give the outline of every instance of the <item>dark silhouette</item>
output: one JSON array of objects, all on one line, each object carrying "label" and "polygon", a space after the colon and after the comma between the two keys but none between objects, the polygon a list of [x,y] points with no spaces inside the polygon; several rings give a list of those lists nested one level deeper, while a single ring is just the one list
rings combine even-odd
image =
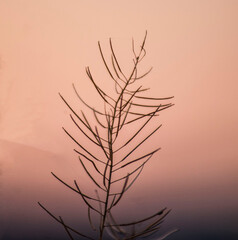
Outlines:
[{"label": "dark silhouette", "polygon": [[[139,75],[138,70],[139,65],[146,55],[145,45],[147,32],[137,54],[132,40],[133,66],[128,76],[122,69],[115,53],[111,38],[109,41],[110,50],[111,54],[110,65],[106,59],[99,41],[98,44],[99,50],[105,67],[111,79],[115,86],[115,92],[110,94],[105,92],[95,81],[88,66],[86,72],[89,79],[92,83],[103,102],[104,110],[99,110],[91,106],[82,99],[73,84],[74,90],[79,100],[93,113],[96,126],[92,126],[87,116],[82,110],[80,115],[75,111],[62,95],[60,96],[64,102],[71,111],[70,117],[82,135],[104,155],[104,157],[100,157],[91,152],[88,147],[83,145],[82,141],[80,142],[64,128],[65,133],[75,142],[79,149],[73,149],[78,155],[79,161],[88,176],[96,187],[94,196],[87,194],[81,190],[76,179],[72,186],[53,173],[52,174],[55,178],[76,193],[82,198],[88,209],[88,219],[93,231],[97,231],[97,239],[101,240],[105,238],[105,232],[114,239],[122,239],[127,240],[150,236],[158,231],[163,220],[171,210],[165,208],[155,212],[152,216],[147,216],[142,219],[124,223],[119,223],[116,219],[112,212],[126,193],[130,188],[141,173],[144,167],[150,159],[160,148],[153,149],[138,156],[137,150],[143,146],[141,145],[160,129],[161,125],[157,126],[155,129],[140,140],[138,140],[145,127],[150,123],[152,119],[157,117],[159,112],[173,106],[173,104],[163,102],[174,97],[159,98],[145,96],[148,89],[138,85],[139,81],[149,74],[152,68],[143,74]],[[77,230],[65,223],[62,217],[56,217],[40,203],[38,204],[52,217],[63,226],[70,239],[76,239],[76,236],[92,239],[94,238]],[[92,211],[98,215],[99,224],[95,228],[92,217]],[[134,133],[131,129],[131,126],[136,123],[138,128]],[[156,239],[163,239],[175,231],[174,230]]]}]

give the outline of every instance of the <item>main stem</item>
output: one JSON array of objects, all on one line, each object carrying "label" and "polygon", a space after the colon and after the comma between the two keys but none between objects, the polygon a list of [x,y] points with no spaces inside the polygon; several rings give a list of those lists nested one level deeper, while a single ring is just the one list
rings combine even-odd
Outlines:
[{"label": "main stem", "polygon": [[128,80],[121,92],[115,104],[113,113],[111,121],[109,116],[108,123],[108,140],[109,154],[109,158],[108,160],[110,169],[109,173],[107,190],[105,204],[104,212],[103,217],[101,224],[100,232],[100,236],[99,240],[102,240],[104,231],[106,218],[108,213],[108,208],[109,200],[111,185],[112,172],[113,164],[113,132],[115,121],[115,120],[117,109],[118,104],[123,95],[124,92],[129,83],[129,81]]},{"label": "main stem", "polygon": [[110,120],[109,118],[108,131],[108,140],[109,152],[109,156],[108,163],[110,168],[108,182],[106,197],[104,209],[103,219],[102,219],[100,231],[100,236],[99,240],[102,240],[103,238],[103,234],[105,226],[105,223],[108,211],[109,198],[110,194],[111,182],[112,175],[113,159],[113,151],[112,147],[113,141],[112,143],[113,127],[113,122],[115,121],[112,121],[112,126],[110,126]]},{"label": "main stem", "polygon": [[[108,207],[110,194],[111,184],[112,173],[113,163],[113,148],[112,146],[114,141],[113,140],[113,132],[115,121],[118,104],[123,97],[125,90],[129,84],[132,77],[137,67],[137,66],[139,58],[138,56],[136,59],[135,65],[129,78],[126,82],[125,85],[121,91],[116,102],[115,103],[114,109],[111,121],[110,120],[110,116],[108,119],[108,138],[109,156],[108,163],[110,168],[108,180],[107,192],[106,195],[104,212],[100,228],[100,236],[99,240],[102,240],[105,227],[105,223],[108,212]],[[142,52],[140,52],[139,57],[141,53]],[[121,111],[121,110],[122,109],[118,110]]]}]

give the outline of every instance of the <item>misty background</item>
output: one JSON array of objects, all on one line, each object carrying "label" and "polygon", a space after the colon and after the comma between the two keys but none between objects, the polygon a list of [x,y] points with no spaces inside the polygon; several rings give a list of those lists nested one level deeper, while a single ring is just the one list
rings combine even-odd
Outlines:
[{"label": "misty background", "polygon": [[143,64],[143,69],[154,68],[142,84],[150,89],[151,96],[164,97],[173,95],[175,106],[161,113],[159,121],[163,126],[151,143],[162,148],[145,169],[140,178],[119,207],[122,217],[127,218],[127,212],[136,217],[148,215],[159,208],[167,207],[172,209],[163,226],[161,233],[176,226],[182,230],[169,238],[186,240],[237,239],[238,196],[237,189],[238,177],[237,148],[238,138],[237,87],[238,37],[237,18],[238,2],[234,0],[216,0],[196,1],[182,0],[160,1],[155,0],[121,1],[66,0],[50,1],[11,0],[0,2],[0,194],[0,238],[4,240],[27,239],[67,239],[63,229],[38,207],[37,201],[42,202],[58,215],[63,216],[81,229],[88,230],[87,216],[82,202],[72,193],[66,189],[51,176],[51,170],[70,182],[76,176],[86,189],[89,182],[87,178],[81,177],[76,155],[71,151],[76,145],[62,132],[62,126],[77,133],[71,123],[68,111],[58,95],[58,91],[80,111],[80,106],[72,88],[74,82],[82,97],[97,107],[97,95],[86,76],[84,67],[89,66],[99,84],[107,89],[106,81],[108,77],[101,60],[97,45],[99,39],[106,53],[109,49],[108,38],[112,38],[116,52],[123,66],[127,69],[131,62],[131,43],[132,37],[139,46],[147,29],[149,35],[146,44],[147,55]]}]

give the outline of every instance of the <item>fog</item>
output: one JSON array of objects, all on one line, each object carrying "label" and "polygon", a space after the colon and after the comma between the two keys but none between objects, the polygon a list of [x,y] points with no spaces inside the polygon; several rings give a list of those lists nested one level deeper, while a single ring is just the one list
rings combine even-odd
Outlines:
[{"label": "fog", "polygon": [[77,146],[62,132],[62,125],[80,139],[82,139],[69,117],[70,112],[59,97],[59,91],[78,112],[83,108],[72,89],[73,82],[81,96],[96,108],[101,107],[97,93],[85,74],[85,67],[89,66],[98,84],[106,91],[111,91],[109,77],[100,58],[97,42],[99,40],[107,57],[109,52],[109,38],[111,37],[122,67],[127,71],[132,65],[131,42],[133,38],[138,48],[147,29],[148,32],[146,47],[147,55],[143,62],[141,72],[153,66],[152,72],[144,79],[143,86],[150,87],[149,97],[175,96],[172,102],[176,105],[160,114],[157,124],[163,124],[162,128],[142,150],[146,152],[155,147],[161,147],[145,169],[143,173],[117,210],[122,215],[128,211],[135,217],[152,213],[154,209],[167,207],[172,209],[161,231],[176,227],[182,230],[174,235],[170,239],[237,239],[238,233],[235,225],[238,214],[237,171],[238,116],[236,108],[237,98],[237,61],[238,53],[237,2],[230,0],[189,1],[185,0],[159,1],[155,0],[141,1],[75,1],[58,0],[56,5],[54,1],[0,1],[0,152],[1,234],[2,240],[29,239],[66,239],[65,231],[38,206],[38,200],[54,211],[56,215],[66,216],[67,220],[88,231],[87,214],[82,202],[54,178],[50,173],[52,171],[70,182],[77,178],[85,189],[92,191],[89,179],[83,175],[79,166],[77,156],[72,150]]}]

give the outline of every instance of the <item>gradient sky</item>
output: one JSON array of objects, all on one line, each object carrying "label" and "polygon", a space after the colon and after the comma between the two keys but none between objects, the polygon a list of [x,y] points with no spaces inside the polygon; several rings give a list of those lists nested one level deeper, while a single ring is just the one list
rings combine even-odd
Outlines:
[{"label": "gradient sky", "polygon": [[[150,88],[151,96],[164,97],[174,95],[174,107],[162,113],[160,121],[164,126],[153,142],[162,147],[161,151],[146,169],[135,191],[131,196],[140,199],[146,192],[150,197],[147,203],[154,203],[159,199],[164,204],[168,203],[179,214],[184,210],[188,212],[195,208],[197,212],[204,206],[213,213],[218,209],[224,209],[228,206],[237,213],[238,151],[238,113],[237,109],[238,69],[238,25],[238,1],[234,0],[143,0],[120,1],[94,0],[20,0],[0,1],[0,139],[40,149],[65,158],[74,157],[70,150],[75,146],[62,132],[61,125],[72,130],[72,125],[68,116],[68,111],[58,96],[59,91],[76,105],[76,100],[71,84],[75,83],[81,95],[86,98],[91,94],[90,102],[96,106],[97,94],[86,77],[85,67],[89,65],[99,84],[103,86],[106,75],[97,46],[98,39],[107,53],[108,49],[108,38],[112,38],[120,60],[126,69],[131,63],[131,41],[132,37],[139,46],[147,29],[148,37],[146,44],[147,55],[142,66],[146,69],[153,66],[153,70],[145,80],[145,86]],[[39,172],[52,171],[44,165],[37,164]],[[12,166],[17,171],[17,164]]]}]

